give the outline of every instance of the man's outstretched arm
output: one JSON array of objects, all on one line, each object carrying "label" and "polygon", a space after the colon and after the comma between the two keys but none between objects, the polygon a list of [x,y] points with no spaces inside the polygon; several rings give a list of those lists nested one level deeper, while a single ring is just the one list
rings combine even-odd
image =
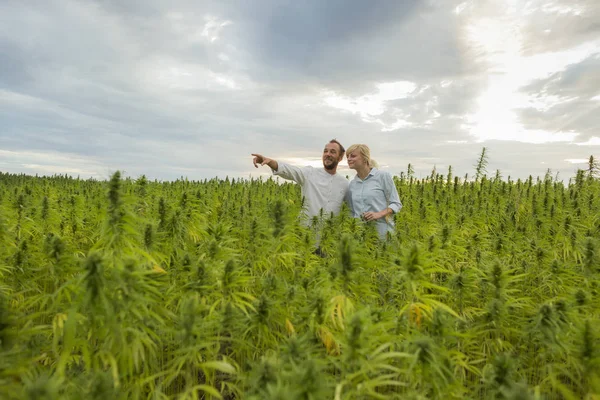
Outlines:
[{"label": "man's outstretched arm", "polygon": [[263,165],[267,165],[274,171],[278,171],[279,167],[278,162],[275,160],[264,156],[260,154],[250,154],[255,157],[253,159],[253,163],[256,168],[258,168],[258,164]]},{"label": "man's outstretched arm", "polygon": [[302,168],[296,167],[283,162],[279,163],[275,160],[271,159],[260,154],[251,154],[254,156],[253,161],[255,167],[258,168],[258,164],[263,165],[267,165],[273,170],[273,174],[281,177],[285,179],[292,180],[303,185],[305,181],[305,170],[309,167]]}]

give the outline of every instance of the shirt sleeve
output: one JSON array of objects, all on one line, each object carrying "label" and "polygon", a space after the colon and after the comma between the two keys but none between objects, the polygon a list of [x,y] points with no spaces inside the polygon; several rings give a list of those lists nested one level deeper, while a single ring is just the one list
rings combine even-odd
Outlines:
[{"label": "shirt sleeve", "polygon": [[388,173],[383,173],[383,185],[389,208],[396,214],[402,208],[402,204],[400,200],[398,192],[393,180],[392,176]]},{"label": "shirt sleeve", "polygon": [[306,178],[307,172],[306,168],[301,168],[287,164],[282,162],[278,162],[278,170],[273,172],[274,175],[282,177],[282,178],[294,181],[302,185],[304,184]]}]

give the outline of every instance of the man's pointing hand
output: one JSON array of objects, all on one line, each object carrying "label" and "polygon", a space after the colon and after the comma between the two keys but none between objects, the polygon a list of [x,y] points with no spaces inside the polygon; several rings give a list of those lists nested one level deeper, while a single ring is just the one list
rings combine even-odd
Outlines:
[{"label": "man's pointing hand", "polygon": [[253,161],[254,166],[257,168],[259,163],[262,166],[266,165],[271,166],[270,164],[273,160],[264,156],[260,154],[252,154],[250,155],[254,156]]}]

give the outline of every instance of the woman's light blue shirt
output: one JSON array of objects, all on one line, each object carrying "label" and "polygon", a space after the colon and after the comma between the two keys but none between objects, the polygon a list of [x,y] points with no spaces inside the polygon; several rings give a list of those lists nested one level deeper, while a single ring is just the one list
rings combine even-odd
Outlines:
[{"label": "woman's light blue shirt", "polygon": [[[346,201],[354,217],[359,219],[364,212],[379,212],[389,207],[395,214],[402,208],[402,204],[392,178],[391,174],[385,171],[381,171],[373,167],[367,177],[363,181],[357,174],[349,185],[349,189],[346,197]],[[381,218],[375,221],[380,238],[384,239],[388,232],[394,232],[394,220],[393,215],[386,218]]]}]

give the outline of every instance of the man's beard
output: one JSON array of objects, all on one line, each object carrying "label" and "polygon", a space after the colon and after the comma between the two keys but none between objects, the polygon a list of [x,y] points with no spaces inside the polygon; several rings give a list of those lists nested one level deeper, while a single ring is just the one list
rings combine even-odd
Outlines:
[{"label": "man's beard", "polygon": [[324,164],[324,168],[328,170],[332,170],[336,168],[338,164],[338,161],[334,160],[331,160],[332,163],[328,165],[326,164]]}]

